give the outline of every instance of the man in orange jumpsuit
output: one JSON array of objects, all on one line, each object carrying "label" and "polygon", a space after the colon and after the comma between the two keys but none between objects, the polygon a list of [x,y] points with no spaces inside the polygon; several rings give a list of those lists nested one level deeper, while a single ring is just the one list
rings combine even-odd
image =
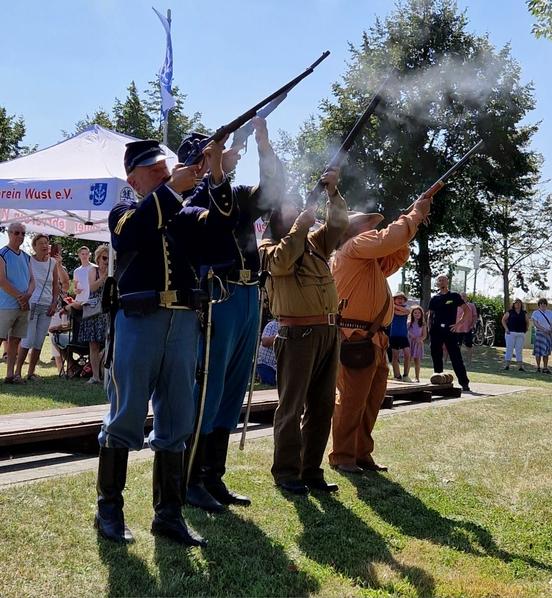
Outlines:
[{"label": "man in orange jumpsuit", "polygon": [[[332,424],[333,446],[329,459],[331,466],[342,472],[362,474],[364,470],[385,471],[387,467],[376,464],[372,457],[374,446],[372,431],[385,395],[388,373],[386,353],[388,341],[382,329],[390,324],[393,316],[393,303],[386,278],[396,272],[409,259],[409,243],[415,235],[419,226],[429,214],[431,197],[420,196],[408,214],[402,215],[385,229],[379,231],[374,229],[384,218],[379,214],[356,214],[349,217],[349,225],[336,252],[332,269],[338,292],[339,299],[343,301],[341,339],[359,340],[366,337],[371,324],[380,316],[380,327],[373,337],[374,361],[367,367],[355,369],[339,364],[337,384],[338,390]],[[387,311],[382,315],[388,296]]]}]

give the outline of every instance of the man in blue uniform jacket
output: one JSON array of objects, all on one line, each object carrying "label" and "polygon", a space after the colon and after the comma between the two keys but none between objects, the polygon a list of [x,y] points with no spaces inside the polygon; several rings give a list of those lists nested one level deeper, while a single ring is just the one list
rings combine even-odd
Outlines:
[{"label": "man in blue uniform jacket", "polygon": [[154,416],[153,429],[149,436],[149,445],[155,452],[153,471],[153,504],[155,513],[151,528],[152,534],[167,537],[183,545],[204,545],[205,541],[186,525],[181,513],[182,464],[185,441],[192,433],[195,411],[193,392],[200,328],[197,311],[198,282],[194,264],[199,260],[198,249],[214,235],[227,234],[236,223],[231,188],[222,169],[222,144],[212,143],[204,149],[205,167],[211,172],[207,181],[208,207],[183,207],[181,194],[192,189],[203,173],[198,166],[186,167],[178,166],[169,174],[164,153],[156,140],[130,142],[124,155],[128,182],[142,198],[139,202],[121,202],[112,209],[109,219],[113,247],[117,251],[119,306],[115,320],[113,359],[108,387],[110,410],[105,419],[99,437],[100,449],[97,487],[99,504],[94,524],[103,537],[118,542],[130,542],[133,538],[124,521],[122,493],[125,485],[129,449],[141,449],[144,441],[144,424],[151,399]]},{"label": "man in blue uniform jacket", "polygon": [[[228,299],[213,306],[213,334],[211,342],[210,365],[206,399],[201,429],[186,496],[186,503],[213,512],[221,512],[227,504],[249,505],[251,500],[228,489],[222,479],[225,472],[230,433],[237,425],[248,381],[253,365],[253,357],[257,341],[259,315],[259,275],[260,265],[255,233],[254,221],[269,212],[283,198],[285,182],[283,168],[270,144],[265,120],[257,117],[253,119],[260,166],[260,183],[256,186],[232,186],[233,199],[239,210],[238,220],[233,232],[219,235],[208,265],[227,283]],[[207,182],[205,178],[188,202],[192,205],[206,206],[208,201]],[[233,147],[223,152],[224,172],[232,172],[239,158],[239,148]],[[179,152],[179,157],[185,153],[187,143],[198,138],[199,134],[192,134],[191,140],[184,140]]]}]

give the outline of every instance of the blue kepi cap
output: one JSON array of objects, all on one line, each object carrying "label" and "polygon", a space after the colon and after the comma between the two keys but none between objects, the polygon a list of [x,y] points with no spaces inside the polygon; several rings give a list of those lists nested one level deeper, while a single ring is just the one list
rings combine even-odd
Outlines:
[{"label": "blue kepi cap", "polygon": [[137,166],[150,166],[167,158],[166,154],[160,146],[158,140],[143,140],[127,143],[124,158],[124,163],[126,174],[130,174]]}]

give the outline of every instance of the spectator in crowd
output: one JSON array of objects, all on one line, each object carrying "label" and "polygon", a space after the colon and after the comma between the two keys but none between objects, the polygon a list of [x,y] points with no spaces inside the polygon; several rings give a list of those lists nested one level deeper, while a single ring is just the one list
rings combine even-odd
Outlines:
[{"label": "spectator in crowd", "polygon": [[14,376],[14,371],[17,352],[21,338],[26,336],[29,314],[29,301],[35,287],[35,283],[30,264],[30,256],[20,249],[25,236],[25,226],[19,222],[12,222],[8,227],[8,244],[0,250],[0,342],[8,338],[7,373],[4,383],[17,384],[24,382],[19,378]]},{"label": "spectator in crowd", "polygon": [[60,243],[52,243],[50,250],[50,256],[56,260],[56,265],[58,276],[58,287],[55,294],[56,300],[56,309],[50,321],[49,335],[51,344],[51,354],[55,361],[58,372],[61,375],[63,368],[63,361],[54,339],[54,331],[60,329],[63,325],[61,316],[64,305],[63,300],[69,289],[70,285],[70,277],[63,263],[61,247]]},{"label": "spectator in crowd", "polygon": [[[403,292],[393,295],[394,313],[390,329],[390,336],[389,341],[392,352],[392,362],[393,372],[395,380],[399,381],[412,382],[409,377],[410,363],[410,345],[408,337],[407,320],[410,310],[406,305],[408,298]],[[404,373],[402,378],[400,372],[399,354],[402,350],[403,355],[404,367]]]},{"label": "spectator in crowd", "polygon": [[471,365],[473,353],[473,333],[478,317],[477,309],[474,303],[468,301],[467,293],[461,291],[460,295],[468,309],[468,311],[464,317],[462,317],[464,311],[461,306],[457,308],[456,332],[459,346],[460,348],[463,344],[466,348],[466,362]]},{"label": "spectator in crowd", "polygon": [[80,303],[83,303],[88,299],[90,291],[89,286],[90,275],[89,277],[90,270],[96,268],[96,266],[90,262],[90,250],[87,246],[83,246],[78,249],[78,256],[82,265],[74,270],[73,276],[75,296],[75,300]]},{"label": "spectator in crowd", "polygon": [[92,376],[87,382],[91,384],[99,383],[101,379],[101,357],[100,353],[105,342],[108,325],[108,315],[101,312],[86,318],[86,302],[92,307],[100,305],[104,286],[108,273],[109,246],[105,245],[100,245],[95,251],[94,257],[97,266],[88,269],[88,280],[89,296],[85,303],[83,303],[83,318],[80,327],[78,340],[81,342],[89,342],[90,346],[90,362],[92,369]]},{"label": "spectator in crowd", "polygon": [[[450,357],[452,366],[462,388],[466,392],[470,392],[469,382],[456,336],[457,326],[462,323],[463,318],[469,317],[469,309],[460,295],[449,290],[449,281],[447,275],[439,275],[436,280],[436,285],[439,293],[431,298],[428,308],[429,331],[431,346],[431,354],[435,373],[443,373],[443,345],[445,345]],[[462,316],[457,319],[457,307],[462,307]]]},{"label": "spectator in crowd", "polygon": [[536,330],[533,352],[536,360],[537,372],[541,372],[541,357],[543,365],[542,373],[551,374],[548,365],[549,356],[552,350],[552,311],[547,309],[548,303],[545,298],[540,298],[537,304],[538,308],[532,315],[531,319]]},{"label": "spectator in crowd", "polygon": [[34,254],[30,259],[30,266],[35,282],[35,287],[30,300],[30,313],[26,336],[21,342],[17,358],[15,377],[21,378],[22,368],[30,349],[29,366],[27,376],[27,380],[34,380],[39,377],[34,372],[39,359],[43,343],[49,329],[51,318],[57,307],[57,291],[59,287],[58,269],[56,260],[50,256],[50,248],[48,236],[40,233],[34,236],[32,243]]},{"label": "spectator in crowd", "polygon": [[279,329],[279,324],[277,320],[273,319],[267,323],[262,333],[257,362],[257,375],[262,383],[271,386],[276,386],[276,358],[274,352],[273,345]]},{"label": "spectator in crowd", "polygon": [[414,364],[415,378],[415,382],[420,383],[420,363],[424,356],[424,342],[427,337],[427,327],[423,310],[419,305],[415,305],[411,309],[408,321],[408,335],[410,346],[410,352],[411,358]]},{"label": "spectator in crowd", "polygon": [[509,370],[514,350],[519,371],[525,371],[523,365],[523,350],[525,335],[529,327],[529,318],[520,299],[516,299],[513,303],[509,311],[505,313],[502,319],[502,325],[505,330],[506,351],[504,369]]}]

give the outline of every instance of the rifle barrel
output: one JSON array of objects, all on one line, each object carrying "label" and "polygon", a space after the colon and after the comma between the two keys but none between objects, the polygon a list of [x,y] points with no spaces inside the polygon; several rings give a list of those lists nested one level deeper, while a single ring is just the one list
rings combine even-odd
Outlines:
[{"label": "rifle barrel", "polygon": [[444,183],[458,170],[470,159],[472,155],[480,149],[483,145],[483,140],[481,140],[475,145],[457,162],[443,175],[438,179],[435,184],[440,183],[438,182]]},{"label": "rifle barrel", "polygon": [[[364,111],[357,120],[347,135],[336,153],[327,165],[325,170],[332,168],[340,167],[358,135],[365,124],[372,115],[380,102],[382,98],[382,93],[391,75],[388,75],[382,84],[381,84]],[[314,188],[308,194],[305,202],[307,207],[314,204],[318,201],[318,196],[323,192],[324,186],[319,179]]]},{"label": "rifle barrel", "polygon": [[305,78],[312,73],[317,66],[330,55],[330,51],[325,51],[319,58],[302,73],[298,76],[267,97],[243,114],[226,125],[219,128],[206,142],[213,141],[219,141],[226,135],[233,132],[255,116],[260,109],[281,95],[288,92]]}]

